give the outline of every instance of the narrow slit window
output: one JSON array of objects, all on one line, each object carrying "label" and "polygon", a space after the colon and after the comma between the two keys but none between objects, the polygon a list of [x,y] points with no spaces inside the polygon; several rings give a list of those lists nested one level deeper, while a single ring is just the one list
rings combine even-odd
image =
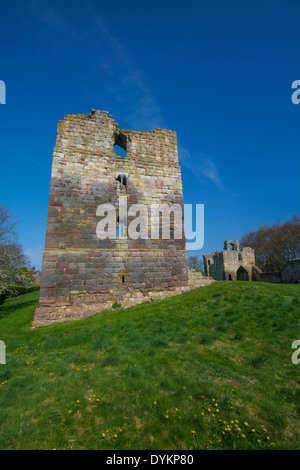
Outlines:
[{"label": "narrow slit window", "polygon": [[123,227],[122,223],[119,222],[119,218],[118,216],[117,221],[116,232],[117,238],[121,238],[122,236],[122,232],[123,228],[121,227]]},{"label": "narrow slit window", "polygon": [[117,182],[118,180],[120,190],[120,194],[126,194],[127,192],[127,176],[124,174],[118,174],[118,176],[116,178]]}]

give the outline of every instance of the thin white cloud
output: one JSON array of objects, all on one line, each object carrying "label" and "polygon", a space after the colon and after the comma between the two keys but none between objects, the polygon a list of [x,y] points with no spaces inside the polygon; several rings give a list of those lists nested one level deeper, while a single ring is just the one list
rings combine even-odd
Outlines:
[{"label": "thin white cloud", "polygon": [[43,2],[39,0],[30,0],[28,3],[28,7],[33,17],[41,24],[43,24],[51,28],[59,31],[64,32],[70,31],[69,25],[63,16],[57,13],[47,2]]},{"label": "thin white cloud", "polygon": [[228,192],[221,180],[218,170],[217,166],[211,158],[204,154],[200,152],[197,155],[197,157],[192,157],[190,153],[185,149],[179,146],[179,159],[180,163],[192,172],[202,184],[204,179],[207,179],[215,185],[222,191]]},{"label": "thin white cloud", "polygon": [[[122,104],[123,113],[120,117],[132,128],[142,130],[149,130],[158,127],[164,127],[164,119],[154,96],[147,84],[142,72],[130,57],[129,53],[117,35],[112,32],[99,13],[90,2],[85,1],[85,20],[79,32],[50,2],[39,0],[31,0],[29,5],[33,17],[50,28],[56,29],[61,33],[66,33],[66,39],[69,47],[73,47],[79,54],[83,51],[81,59],[85,63],[86,71],[95,77],[106,77],[104,84],[107,94],[116,102]],[[200,153],[195,157],[183,148],[179,148],[180,162],[187,168],[202,182],[207,180],[223,191],[227,191],[222,182],[215,162],[208,156]],[[83,26],[88,19],[88,28]]]},{"label": "thin white cloud", "polygon": [[72,49],[85,68],[87,73],[94,78],[98,76],[103,87],[103,77],[107,77],[104,81],[105,90],[112,100],[122,104],[125,109],[123,114],[119,114],[123,121],[133,128],[141,130],[149,130],[158,127],[163,127],[164,120],[156,100],[147,84],[142,72],[130,57],[129,53],[120,40],[105,23],[98,11],[90,2],[86,1],[84,5],[84,20],[78,29],[61,14],[58,7],[54,7],[51,2],[39,0],[30,0],[28,7],[33,18],[39,23],[50,29],[66,36],[65,46]]},{"label": "thin white cloud", "polygon": [[115,97],[127,107],[126,114],[126,118],[134,128],[152,129],[158,126],[161,126],[164,121],[159,107],[149,87],[148,87],[141,71],[133,62],[124,46],[119,40],[107,27],[98,13],[89,5],[89,8],[95,29],[102,35],[108,47],[108,57],[100,63],[101,69],[109,76],[117,80],[111,87],[111,91],[115,93]]}]

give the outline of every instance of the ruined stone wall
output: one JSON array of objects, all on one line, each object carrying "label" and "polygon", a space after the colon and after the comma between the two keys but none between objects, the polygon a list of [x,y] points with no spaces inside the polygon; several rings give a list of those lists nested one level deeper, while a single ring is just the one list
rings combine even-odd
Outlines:
[{"label": "ruined stone wall", "polygon": [[[248,280],[275,283],[300,283],[300,259],[289,260],[279,272],[263,273],[255,264],[255,255],[254,250],[250,247],[246,247],[241,250],[237,241],[226,240],[224,243],[224,251],[215,251],[210,255],[203,255],[205,274],[211,277],[215,280]],[[228,248],[232,246],[232,251]]]},{"label": "ruined stone wall", "polygon": [[[236,280],[240,279],[247,280],[252,280],[252,271],[255,266],[255,256],[254,251],[251,247],[246,247],[241,250],[239,250],[238,242],[225,241],[224,244],[225,249],[222,251],[216,251],[209,255],[204,255],[203,257],[205,269],[205,274],[209,275],[215,280]],[[234,249],[230,250],[228,246],[233,245]]]},{"label": "ruined stone wall", "polygon": [[224,267],[225,275],[226,279],[229,279],[230,275],[232,280],[236,280],[239,279],[239,271],[245,270],[248,276],[248,280],[252,280],[252,267],[255,266],[255,256],[254,251],[251,247],[246,247],[241,250],[227,250],[223,252],[224,256]]},{"label": "ruined stone wall", "polygon": [[215,251],[210,255],[204,255],[203,257],[204,263],[205,273],[207,276],[211,276],[214,280],[223,280],[225,279],[224,268],[224,263],[223,252],[219,251]]},{"label": "ruined stone wall", "polygon": [[300,259],[292,259],[287,262],[286,265],[282,268],[281,273],[282,282],[289,283],[300,283]]},{"label": "ruined stone wall", "polygon": [[[126,192],[128,207],[134,204],[183,204],[181,172],[178,162],[176,132],[158,129],[149,132],[121,130],[108,112],[92,110],[91,114],[67,115],[64,120],[58,122],[57,139],[53,157],[45,248],[43,258],[39,307],[36,311],[33,326],[38,326],[57,321],[79,318],[112,308],[112,302],[128,306],[154,296],[160,297],[163,290],[168,294],[188,289],[188,276],[185,245],[185,239],[134,240],[130,239],[99,240],[96,235],[96,226],[100,219],[96,215],[97,206],[104,203],[114,204],[118,213],[118,197]],[[114,152],[115,143],[125,148],[127,153],[124,159]],[[119,173],[126,174],[126,188],[120,182]]]},{"label": "ruined stone wall", "polygon": [[276,283],[300,283],[300,259],[294,259],[288,261],[281,270],[282,271],[276,272],[266,273],[260,272],[258,280],[265,282]]},{"label": "ruined stone wall", "polygon": [[258,279],[255,279],[263,282],[276,283],[280,283],[282,282],[281,273],[279,272],[275,272],[267,273],[261,272]]},{"label": "ruined stone wall", "polygon": [[198,272],[191,268],[188,268],[188,284],[191,289],[193,289],[205,286],[215,282],[213,278],[202,274],[201,272]]}]

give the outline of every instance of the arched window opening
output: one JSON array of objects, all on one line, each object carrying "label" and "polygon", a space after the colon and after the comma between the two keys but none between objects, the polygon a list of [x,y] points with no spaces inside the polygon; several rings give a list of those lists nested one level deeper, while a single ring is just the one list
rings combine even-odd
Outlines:
[{"label": "arched window opening", "polygon": [[121,238],[122,236],[123,227],[122,223],[119,222],[119,216],[117,219],[117,223],[116,230],[117,238]]},{"label": "arched window opening", "polygon": [[117,156],[119,156],[124,159],[126,155],[127,149],[127,139],[126,135],[120,132],[116,132],[114,135],[114,152],[115,150]]},{"label": "arched window opening", "polygon": [[119,185],[119,190],[120,194],[126,194],[127,192],[127,174],[122,173],[118,173],[116,176],[116,180],[118,181]]}]

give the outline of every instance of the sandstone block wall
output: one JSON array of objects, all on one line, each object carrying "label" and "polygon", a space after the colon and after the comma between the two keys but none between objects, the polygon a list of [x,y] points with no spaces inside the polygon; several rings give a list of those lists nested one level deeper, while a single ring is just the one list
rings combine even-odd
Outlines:
[{"label": "sandstone block wall", "polygon": [[[105,202],[114,205],[118,214],[119,195],[127,196],[128,207],[134,204],[179,204],[183,209],[181,170],[178,161],[176,132],[158,129],[147,132],[120,129],[108,112],[93,110],[90,114],[67,115],[64,120],[58,122],[57,137],[53,155],[45,248],[43,258],[39,306],[36,310],[33,327],[70,319],[80,318],[111,308],[114,302],[128,306],[163,294],[170,295],[188,290],[188,273],[184,238],[165,240],[161,238],[143,240],[122,239],[104,240],[97,239],[96,228],[100,219],[96,215],[97,207]],[[127,151],[125,158],[117,155],[114,149],[116,144]]]},{"label": "sandstone block wall", "polygon": [[[205,270],[205,274],[212,277],[215,280],[252,280],[252,272],[255,265],[255,256],[254,251],[251,247],[246,247],[241,250],[240,251],[238,241],[233,242],[230,240],[224,242],[224,251],[215,251],[210,255],[204,255],[203,257]],[[230,248],[232,245],[232,251]]]},{"label": "sandstone block wall", "polygon": [[300,259],[290,259],[286,264],[283,268],[282,267],[281,274],[282,282],[289,283],[300,283]]},{"label": "sandstone block wall", "polygon": [[276,272],[272,272],[266,273],[260,272],[257,280],[265,282],[278,283],[284,282],[282,283],[300,283],[300,259],[292,259],[287,262],[280,271]]}]

